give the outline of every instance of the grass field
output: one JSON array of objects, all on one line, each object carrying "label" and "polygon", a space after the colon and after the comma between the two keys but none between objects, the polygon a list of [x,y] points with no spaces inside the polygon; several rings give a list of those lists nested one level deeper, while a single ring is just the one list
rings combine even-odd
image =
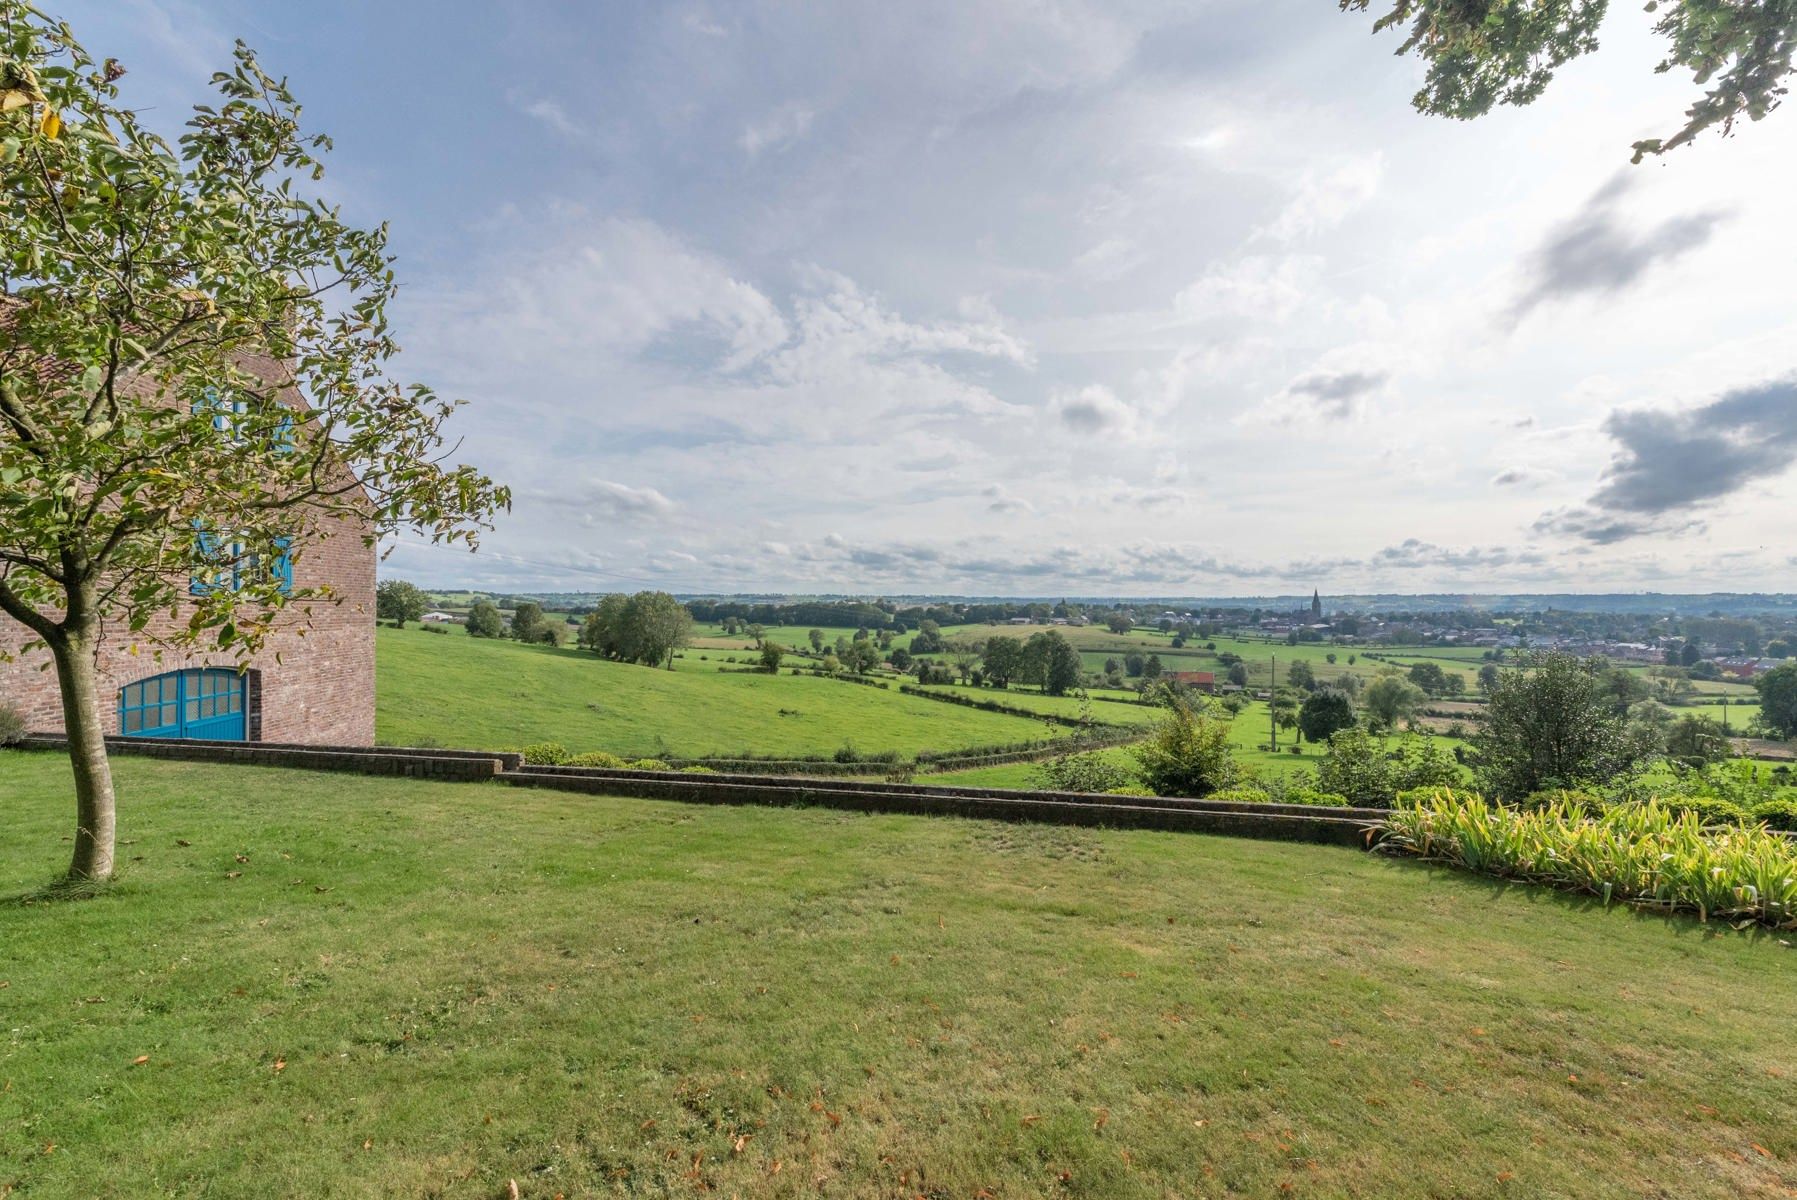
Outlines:
[{"label": "grass field", "polygon": [[[123,880],[97,901],[0,905],[0,1190],[37,1198],[173,1196],[505,1196],[665,1195],[885,1197],[1445,1196],[1784,1197],[1797,1181],[1788,949],[1769,936],[1703,927],[1337,848],[810,810],[739,809],[122,759]],[[62,865],[71,812],[61,757],[0,752],[0,896],[36,889]]]},{"label": "grass field", "polygon": [[862,752],[942,750],[1039,740],[1058,731],[1030,718],[992,713],[824,679],[721,672],[690,654],[674,672],[604,661],[580,651],[382,627],[377,636],[378,674],[377,737],[386,744],[506,749],[543,741],[559,742],[576,752],[604,750],[631,756],[728,754],[748,750],[763,754],[830,754],[849,742]]}]

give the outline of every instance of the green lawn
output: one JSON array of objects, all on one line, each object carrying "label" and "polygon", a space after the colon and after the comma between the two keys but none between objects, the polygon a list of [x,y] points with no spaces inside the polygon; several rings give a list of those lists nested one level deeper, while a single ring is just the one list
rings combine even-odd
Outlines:
[{"label": "green lawn", "polygon": [[[503,1196],[514,1179],[521,1195],[953,1196],[1779,1197],[1797,1183],[1790,950],[1772,937],[1671,920],[1338,848],[810,810],[717,808],[456,785],[121,760],[124,879],[97,901],[0,905],[0,1191],[38,1198],[174,1196]],[[62,758],[0,753],[0,897],[33,890],[61,866],[71,814]]]},{"label": "green lawn", "polygon": [[862,752],[945,750],[1039,740],[1058,732],[1035,719],[992,713],[908,696],[887,690],[809,677],[720,672],[690,651],[676,672],[607,662],[577,650],[383,628],[377,634],[377,737],[388,744],[504,749],[553,740],[577,752],[604,750],[631,756],[729,754],[747,750],[763,754],[830,754],[851,741]]}]

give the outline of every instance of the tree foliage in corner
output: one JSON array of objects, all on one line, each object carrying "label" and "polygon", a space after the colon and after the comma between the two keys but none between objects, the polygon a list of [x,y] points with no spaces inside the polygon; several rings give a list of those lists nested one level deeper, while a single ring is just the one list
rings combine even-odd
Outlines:
[{"label": "tree foliage in corner", "polygon": [[471,468],[442,465],[440,428],[453,407],[423,386],[393,381],[385,368],[396,350],[385,313],[396,287],[384,229],[356,230],[309,190],[329,141],[301,133],[295,98],[240,42],[231,71],[213,76],[221,101],[198,108],[173,147],[119,103],[120,64],[90,57],[67,27],[22,0],[0,0],[0,609],[50,652],[59,678],[79,812],[70,878],[100,880],[113,873],[115,797],[103,736],[96,658],[103,634],[155,655],[163,647],[221,652],[243,660],[260,648],[290,606],[294,621],[343,598],[326,588],[301,588],[273,565],[348,527],[371,541],[396,528],[420,529],[435,542],[471,542],[508,493]]},{"label": "tree foliage in corner", "polygon": [[[1375,33],[1396,27],[1407,31],[1397,54],[1417,53],[1430,62],[1425,83],[1412,100],[1423,113],[1467,119],[1483,116],[1496,104],[1525,105],[1540,97],[1561,65],[1599,48],[1597,34],[1610,0],[1391,0],[1391,7],[1374,24]],[[1634,162],[1684,145],[1709,128],[1719,126],[1725,137],[1742,116],[1757,122],[1783,102],[1797,49],[1797,0],[1650,0],[1645,10],[1656,15],[1653,30],[1671,42],[1665,58],[1655,67],[1658,74],[1686,68],[1706,91],[1686,112],[1686,124],[1671,136],[1634,142]],[[1338,0],[1342,11],[1368,11],[1374,0]]]}]

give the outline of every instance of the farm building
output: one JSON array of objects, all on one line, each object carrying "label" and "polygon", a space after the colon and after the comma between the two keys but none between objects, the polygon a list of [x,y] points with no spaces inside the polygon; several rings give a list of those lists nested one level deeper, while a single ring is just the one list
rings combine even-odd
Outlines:
[{"label": "farm building", "polygon": [[1206,671],[1173,671],[1163,674],[1163,679],[1181,684],[1195,690],[1207,693],[1215,693],[1217,689],[1215,673]]},{"label": "farm building", "polygon": [[[359,525],[335,519],[325,523],[325,533],[308,544],[295,544],[272,568],[273,575],[294,590],[329,588],[330,600],[310,602],[310,619],[297,612],[286,614],[262,651],[245,663],[220,652],[187,654],[155,648],[120,624],[106,630],[97,655],[103,717],[108,734],[141,737],[370,746],[374,739],[374,600],[376,552]],[[32,732],[57,733],[64,728],[58,681],[45,649],[25,649],[35,635],[10,617],[0,613],[0,703],[19,711]],[[272,383],[286,375],[277,359],[248,360],[247,369]],[[148,632],[170,631],[183,627],[188,615],[179,609],[161,615]],[[235,586],[233,568],[231,584],[197,578],[181,591],[194,594],[204,587]],[[285,402],[296,407],[297,394]]]}]

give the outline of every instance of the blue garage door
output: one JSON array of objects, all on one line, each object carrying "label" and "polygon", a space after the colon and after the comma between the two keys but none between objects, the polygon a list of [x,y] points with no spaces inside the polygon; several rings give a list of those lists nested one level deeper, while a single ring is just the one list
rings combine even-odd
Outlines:
[{"label": "blue garage door", "polygon": [[234,671],[217,669],[175,671],[127,685],[119,691],[120,732],[128,737],[246,741],[245,679]]}]

